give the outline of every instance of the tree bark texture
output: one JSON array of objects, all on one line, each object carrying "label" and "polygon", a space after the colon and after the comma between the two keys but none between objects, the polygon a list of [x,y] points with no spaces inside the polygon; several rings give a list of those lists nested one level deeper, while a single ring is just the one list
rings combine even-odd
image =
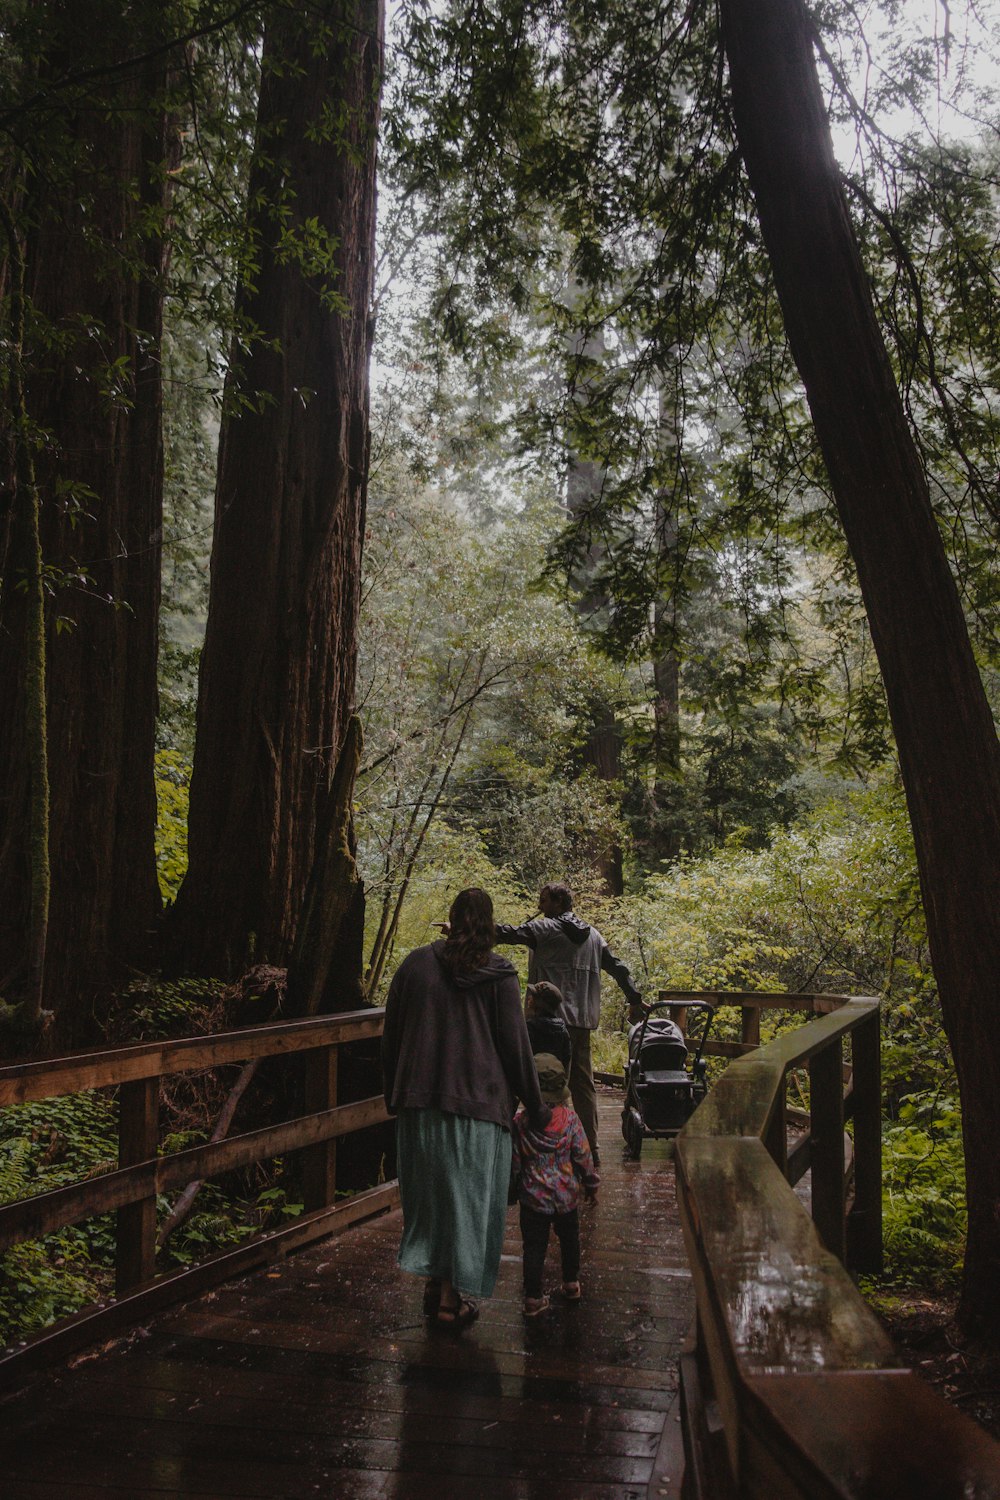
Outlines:
[{"label": "tree bark texture", "polygon": [[962,1094],[970,1221],[961,1314],[984,1331],[1000,1334],[1000,1035],[997,1025],[996,977],[1000,962],[1000,748],[949,566],[876,317],[836,165],[813,55],[810,22],[800,0],[721,0],[737,135],[751,181],[793,352],[804,382],[840,515],[859,577],[890,708],[915,840],[932,957]]},{"label": "tree bark texture", "polygon": [[[207,631],[202,655],[189,830],[189,869],[178,899],[176,938],[185,965],[225,975],[238,974],[250,961],[284,964],[290,955],[317,845],[317,834],[353,699],[368,447],[368,375],[375,205],[375,155],[383,24],[380,0],[336,0],[324,6],[278,12],[266,35],[247,226],[257,265],[244,274],[237,311],[255,336],[234,350],[220,443]],[[334,269],[309,249],[335,241]]]},{"label": "tree bark texture", "polygon": [[[680,661],[677,646],[677,625],[678,527],[674,496],[662,488],[654,496],[654,540],[657,565],[657,592],[653,603],[651,653],[654,694],[653,711],[654,733],[654,781],[652,790],[651,843],[657,858],[673,860],[680,854],[679,829],[675,821],[668,823],[668,810],[681,778],[680,687]],[[666,398],[665,376],[661,378],[658,394],[660,444],[676,452],[679,446],[671,405]]]},{"label": "tree bark texture", "polygon": [[[580,707],[580,718],[583,731],[582,762],[604,783],[621,779],[621,729],[614,706],[593,694]],[[567,471],[566,506],[572,520],[591,510],[600,498],[605,478],[605,468],[600,464],[571,451]],[[570,580],[580,592],[576,610],[585,624],[607,608],[606,594],[594,584],[594,574],[602,556],[602,547],[594,541],[577,575]],[[623,850],[616,843],[608,847],[594,848],[593,857],[607,891],[610,895],[621,895],[624,889]],[[571,352],[598,364],[605,356],[603,330],[598,330],[585,337],[581,334],[573,341]],[[587,380],[585,376],[581,383],[585,401]]]},{"label": "tree bark texture", "polygon": [[[40,436],[35,462],[41,505],[41,544],[47,579],[48,739],[51,786],[51,902],[45,992],[64,1039],[83,1037],[90,1005],[73,1008],[107,978],[110,963],[145,956],[160,907],[154,849],[156,809],[153,771],[162,491],[160,346],[167,182],[177,137],[163,105],[168,62],[165,52],[68,103],[54,151],[45,158],[46,135],[36,142],[19,194],[19,215],[27,226],[24,267],[34,330],[25,383],[28,414]],[[5,557],[0,612],[0,700],[10,706],[0,722],[0,978],[22,974],[28,893],[27,762],[21,702],[26,620],[24,535],[15,525]],[[123,61],[161,39],[156,7],[144,12],[149,31],[109,0],[66,1],[50,8],[48,67],[59,73],[99,52],[100,63]]]}]

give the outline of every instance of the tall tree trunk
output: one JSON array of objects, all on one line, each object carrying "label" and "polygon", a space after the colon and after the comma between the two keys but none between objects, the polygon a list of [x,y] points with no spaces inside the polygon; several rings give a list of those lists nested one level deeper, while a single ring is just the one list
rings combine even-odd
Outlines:
[{"label": "tall tree trunk", "polygon": [[253,333],[251,348],[234,347],[220,446],[208,621],[201,666],[189,833],[189,868],[177,903],[177,936],[185,963],[222,974],[235,974],[252,961],[285,964],[290,954],[316,849],[317,831],[353,700],[368,443],[369,320],[375,211],[375,150],[382,40],[381,0],[332,0],[325,5],[277,11],[265,36],[256,146],[249,191],[248,238],[254,253],[238,295],[238,314]]},{"label": "tall tree trunk", "polygon": [[866,605],[892,717],[916,845],[931,951],[963,1103],[969,1230],[961,1309],[965,1322],[1000,1337],[1000,1028],[997,1024],[996,977],[1000,964],[1000,747],[972,651],[959,600],[876,318],[836,165],[813,55],[810,21],[800,0],[721,0],[737,133],[754,192],[792,349],[801,373]]},{"label": "tall tree trunk", "polygon": [[[165,112],[166,52],[120,72],[67,104],[55,142],[50,117],[23,178],[18,213],[28,225],[24,270],[35,335],[25,390],[29,417],[43,436],[36,459],[43,558],[50,590],[47,613],[48,741],[51,787],[51,902],[45,988],[64,1040],[85,1035],[91,992],[106,980],[112,962],[145,955],[160,907],[154,855],[155,801],[153,770],[162,485],[160,344],[167,172],[176,137]],[[28,888],[27,765],[24,720],[16,710],[0,722],[0,977],[23,972]],[[112,0],[63,0],[48,11],[49,67],[59,73],[85,59],[112,66],[163,41],[161,7],[150,6],[124,17]],[[14,705],[25,656],[26,607],[24,546],[15,535],[4,562],[0,623],[0,701]]]},{"label": "tall tree trunk", "polygon": [[6,200],[0,197],[0,217],[8,243],[10,330],[9,352],[10,370],[9,388],[12,451],[10,507],[21,545],[17,554],[24,560],[26,605],[24,641],[23,688],[18,706],[23,716],[28,787],[29,873],[27,956],[27,982],[20,1012],[5,1011],[5,1020],[16,1017],[26,1031],[37,1032],[42,1027],[46,953],[51,889],[49,853],[50,825],[50,786],[48,766],[45,613],[41,540],[41,511],[35,470],[32,438],[24,391],[23,370],[25,315],[24,256],[19,234]]},{"label": "tall tree trunk", "polygon": [[[621,778],[621,730],[614,706],[594,693],[581,706],[581,726],[584,732],[582,761],[602,782],[614,782]],[[571,451],[567,471],[566,505],[571,518],[575,519],[590,510],[600,498],[605,476],[604,466]],[[602,553],[600,545],[593,541],[586,561],[571,581],[580,591],[577,609],[585,624],[607,606],[607,599],[594,584],[593,575]],[[595,849],[593,857],[609,895],[621,895],[624,888],[622,848],[616,844]],[[603,332],[598,330],[574,341],[572,354],[597,363],[603,360],[605,352]],[[580,383],[585,403],[587,379],[586,374]]]},{"label": "tall tree trunk", "polygon": [[[661,485],[654,498],[654,547],[657,587],[652,614],[651,654],[654,693],[653,712],[654,725],[651,841],[655,854],[662,859],[675,859],[680,851],[679,827],[667,822],[667,809],[681,777],[680,694],[680,662],[677,646],[678,625],[677,574],[678,528],[675,499],[665,485]],[[678,447],[677,434],[667,394],[666,376],[661,374],[658,395],[660,453],[669,449],[676,455]]]}]

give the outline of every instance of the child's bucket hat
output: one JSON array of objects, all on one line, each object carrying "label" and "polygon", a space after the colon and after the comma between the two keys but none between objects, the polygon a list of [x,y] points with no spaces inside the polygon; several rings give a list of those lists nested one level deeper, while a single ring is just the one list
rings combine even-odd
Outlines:
[{"label": "child's bucket hat", "polygon": [[551,1054],[538,1053],[534,1059],[539,1078],[540,1091],[545,1102],[551,1106],[565,1103],[570,1099],[566,1070],[558,1058]]}]

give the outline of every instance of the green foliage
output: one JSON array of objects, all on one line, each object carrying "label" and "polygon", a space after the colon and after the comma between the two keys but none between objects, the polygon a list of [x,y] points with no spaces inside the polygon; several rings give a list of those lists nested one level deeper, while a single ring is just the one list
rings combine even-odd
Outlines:
[{"label": "green foliage", "polygon": [[[736,839],[723,849],[647,879],[640,893],[616,901],[592,902],[586,912],[630,966],[647,995],[663,988],[779,990],[811,989],[878,995],[883,1003],[883,1162],[886,1281],[942,1282],[954,1277],[963,1251],[965,1217],[961,1127],[955,1079],[935,993],[918,895],[914,856],[901,795],[891,781],[826,801],[762,850],[745,849]],[[625,1004],[615,985],[605,983],[601,1029],[594,1037],[595,1066],[620,1072],[625,1056]],[[762,1041],[802,1021],[793,1011],[763,1015]],[[738,1019],[721,1014],[714,1035],[738,1038]],[[794,1102],[809,1103],[805,1075],[796,1082],[800,1096]]]},{"label": "green foliage", "polygon": [[156,850],[157,870],[161,893],[165,901],[172,901],[176,896],[187,868],[187,830],[190,772],[190,761],[178,750],[162,749],[157,751],[155,781],[157,801]]},{"label": "green foliage", "polygon": [[226,991],[221,981],[194,977],[167,979],[157,976],[144,976],[131,982],[118,997],[109,1027],[121,1041],[149,1041],[181,1036],[204,1034],[217,1026]]},{"label": "green foliage", "polygon": [[[113,1169],[117,1159],[117,1126],[115,1105],[106,1093],[87,1093],[6,1108],[0,1115],[0,1203],[11,1202],[69,1184],[99,1172]],[[15,1245],[0,1258],[0,1340],[7,1341],[34,1331],[86,1304],[112,1285],[114,1257],[113,1217],[107,1214],[37,1240]]]},{"label": "green foliage", "polygon": [[[117,1098],[114,1090],[102,1090],[9,1107],[0,1112],[0,1204],[13,1202],[116,1169],[118,1140]],[[104,1215],[12,1248],[0,1258],[0,1342],[21,1338],[113,1291],[114,1275],[114,1215]],[[209,1031],[218,1026],[225,991],[217,981],[192,979],[164,980],[149,978],[134,981],[119,998],[109,1020],[110,1038],[119,1042],[148,1040]],[[280,1188],[280,1202],[264,1193],[248,1202],[217,1184],[205,1184],[190,1217],[171,1235],[161,1259],[163,1267],[186,1265],[220,1249],[240,1243],[264,1224],[297,1212]],[[214,1104],[187,1087],[176,1087],[161,1094],[161,1110],[177,1127],[165,1131],[160,1149],[166,1154],[206,1141]],[[161,1220],[169,1210],[170,1202],[162,1198],[157,1206]]]},{"label": "green foliage", "polygon": [[[946,1285],[954,1289],[961,1269],[967,1220],[961,1118],[956,1098],[927,1089],[918,1094],[904,1096],[899,1105],[897,1119],[883,1130],[883,1231],[886,1260],[886,1280],[927,1285]],[[935,1072],[932,1059],[924,1059],[924,1072]]]},{"label": "green foliage", "polygon": [[[172,1233],[160,1257],[164,1269],[188,1266],[224,1249],[237,1246],[255,1233],[259,1225],[247,1218],[247,1205],[236,1201],[214,1184],[208,1182],[200,1190],[195,1210]],[[169,1209],[168,1200],[158,1200],[158,1216],[162,1218]]]}]

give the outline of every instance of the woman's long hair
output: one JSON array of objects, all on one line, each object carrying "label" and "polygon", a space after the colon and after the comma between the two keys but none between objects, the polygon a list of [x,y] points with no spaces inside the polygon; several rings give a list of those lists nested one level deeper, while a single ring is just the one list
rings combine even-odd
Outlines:
[{"label": "woman's long hair", "polygon": [[449,912],[449,932],[446,938],[442,958],[447,967],[455,974],[471,973],[482,965],[492,949],[495,939],[495,930],[492,899],[484,889],[474,887],[464,889],[456,895]]}]

